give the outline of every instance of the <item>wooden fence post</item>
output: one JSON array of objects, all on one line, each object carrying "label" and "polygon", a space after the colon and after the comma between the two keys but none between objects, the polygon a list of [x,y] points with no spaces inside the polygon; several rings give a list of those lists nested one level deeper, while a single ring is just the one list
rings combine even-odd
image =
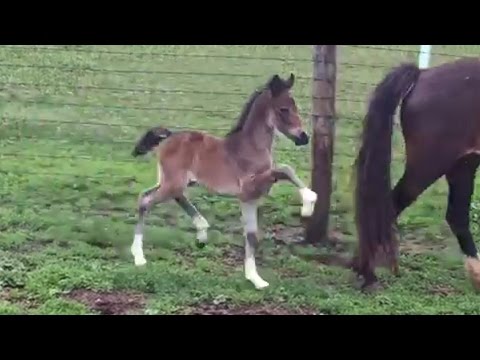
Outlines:
[{"label": "wooden fence post", "polygon": [[305,239],[307,243],[322,243],[328,240],[329,215],[330,209],[332,186],[332,167],[334,148],[336,108],[335,107],[336,85],[336,45],[313,45],[313,91],[312,95],[313,107],[312,121],[313,131],[312,151],[313,163],[311,176],[312,190],[318,194],[318,198],[314,212],[307,225]]}]

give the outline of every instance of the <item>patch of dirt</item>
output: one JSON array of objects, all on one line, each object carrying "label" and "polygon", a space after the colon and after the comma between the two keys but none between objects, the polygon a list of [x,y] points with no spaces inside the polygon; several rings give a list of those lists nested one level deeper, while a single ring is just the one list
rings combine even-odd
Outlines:
[{"label": "patch of dirt", "polygon": [[445,246],[438,244],[426,243],[422,243],[417,240],[404,240],[400,243],[399,247],[401,252],[410,254],[411,255],[415,255],[433,252],[437,252],[442,250]]},{"label": "patch of dirt", "polygon": [[[304,233],[304,227],[290,227],[282,225],[275,225],[271,230],[273,238],[276,243],[289,245],[301,244],[305,244]],[[344,239],[344,235],[338,231],[332,231],[329,235],[328,240],[326,244],[319,244],[318,246],[331,248],[333,250],[337,253],[346,252],[347,250],[347,245]]]},{"label": "patch of dirt", "polygon": [[[296,254],[307,261],[314,261],[329,266],[350,267],[353,254],[349,253],[348,245],[345,241],[341,232],[337,231],[332,231],[329,235],[328,244],[319,244],[318,247],[323,247],[328,249],[331,254],[309,254],[311,255]],[[441,251],[447,248],[445,244],[433,241],[427,238],[420,238],[412,236],[404,235],[399,244],[399,252],[414,255]],[[290,227],[282,225],[277,225],[272,228],[273,238],[276,243],[289,246],[304,245],[304,229],[301,227]],[[376,260],[377,266],[389,267],[383,254],[378,254]]]},{"label": "patch of dirt", "polygon": [[349,269],[351,266],[351,256],[331,254],[323,254],[307,255],[299,254],[298,256],[305,260],[310,261],[315,261],[323,265],[330,266],[345,268]]},{"label": "patch of dirt", "polygon": [[295,269],[291,268],[288,268],[282,267],[278,269],[278,273],[282,276],[286,278],[293,279],[297,278],[298,279],[306,276],[301,272]]},{"label": "patch of dirt", "polygon": [[[230,245],[225,248],[222,252],[221,258],[224,264],[229,267],[234,267],[243,266],[245,251],[243,246],[235,245]],[[257,266],[261,266],[264,265],[262,258],[262,250],[261,245],[257,251],[256,250],[255,257]]]},{"label": "patch of dirt", "polygon": [[[229,276],[229,271],[233,271],[230,269],[241,268],[243,272],[244,256],[244,248],[240,246],[236,245],[230,245],[222,251],[220,259],[227,269],[225,274]],[[288,278],[300,278],[304,276],[301,272],[292,268],[280,267],[275,269],[276,272],[281,275]],[[261,267],[266,265],[260,248],[255,255],[257,267]],[[280,249],[276,248],[271,253],[272,257],[276,257],[280,256]]]},{"label": "patch of dirt", "polygon": [[39,252],[43,250],[54,241],[50,239],[35,239],[29,238],[28,241],[18,246],[16,250],[23,253],[28,253]]},{"label": "patch of dirt", "polygon": [[122,292],[100,292],[89,290],[77,289],[67,295],[68,298],[79,302],[83,304],[92,310],[100,312],[103,315],[133,315],[142,314],[145,303],[145,299],[143,294]]},{"label": "patch of dirt", "polygon": [[414,255],[423,254],[433,252],[438,252],[443,250],[446,248],[446,244],[445,244],[440,241],[434,241],[431,239],[424,237],[418,237],[413,234],[406,234],[402,236],[399,246],[400,252],[409,254]]},{"label": "patch of dirt", "polygon": [[312,310],[303,308],[294,310],[272,305],[263,305],[235,306],[228,304],[217,304],[208,303],[204,304],[200,304],[190,310],[187,314],[194,315],[323,315]]},{"label": "patch of dirt", "polygon": [[305,254],[295,252],[295,245],[305,245],[304,240],[304,229],[300,227],[286,227],[282,225],[278,225],[273,228],[274,241],[280,244],[291,246],[291,251],[304,260],[309,261],[314,261],[324,265],[330,266],[349,267],[351,262],[351,256],[348,252],[348,248],[341,233],[335,231],[330,234],[327,244],[311,245],[314,246],[328,248],[333,254]]},{"label": "patch of dirt", "polygon": [[452,287],[444,285],[443,286],[437,285],[439,286],[433,286],[429,289],[429,293],[433,295],[441,296],[445,296],[454,295],[459,293],[457,290]]},{"label": "patch of dirt", "polygon": [[176,255],[174,258],[177,264],[182,265],[188,266],[189,267],[193,267],[195,264],[195,259],[189,251],[185,249],[177,249],[173,251]]},{"label": "patch of dirt", "polygon": [[[276,246],[273,252],[273,256],[281,255],[281,248],[288,248],[291,253],[307,261],[314,261],[329,266],[336,266],[344,268],[349,268],[351,264],[351,254],[348,253],[348,246],[343,238],[343,234],[334,231],[330,234],[328,243],[317,246],[328,248],[331,254],[305,254],[295,251],[295,247],[304,245],[304,227],[287,226],[279,224],[267,229],[265,233],[261,235],[260,241],[260,245],[255,255],[257,266],[264,266],[263,251],[261,244],[266,236],[271,237]],[[244,256],[244,246],[231,244],[223,250],[220,259],[229,268],[234,268],[243,266]],[[293,269],[277,269],[282,275],[295,278],[302,277],[301,273]]]},{"label": "patch of dirt", "polygon": [[304,227],[287,226],[278,224],[273,226],[270,230],[272,232],[273,238],[276,243],[287,244],[292,244],[301,243],[304,239]]},{"label": "patch of dirt", "polygon": [[1,290],[0,291],[0,300],[4,300],[17,305],[24,309],[33,309],[39,306],[34,301],[29,299],[23,294],[18,293],[15,289],[5,288]]}]

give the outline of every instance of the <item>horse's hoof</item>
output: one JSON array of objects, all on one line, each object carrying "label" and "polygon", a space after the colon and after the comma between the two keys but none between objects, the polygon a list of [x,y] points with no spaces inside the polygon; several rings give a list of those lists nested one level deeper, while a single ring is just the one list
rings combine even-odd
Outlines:
[{"label": "horse's hoof", "polygon": [[361,289],[363,284],[362,276],[356,273],[351,273],[350,276],[350,280],[353,284],[353,286],[357,289]]},{"label": "horse's hoof", "polygon": [[381,290],[383,290],[383,287],[378,280],[374,282],[366,283],[366,282],[362,284],[361,289],[362,292],[368,294],[372,294]]},{"label": "horse's hoof", "polygon": [[474,289],[476,292],[480,292],[480,260],[476,258],[471,258],[469,257],[465,259],[465,267],[466,269],[472,285]]},{"label": "horse's hoof", "polygon": [[206,244],[207,243],[203,242],[198,241],[196,242],[196,246],[198,249],[202,249],[205,248]]}]

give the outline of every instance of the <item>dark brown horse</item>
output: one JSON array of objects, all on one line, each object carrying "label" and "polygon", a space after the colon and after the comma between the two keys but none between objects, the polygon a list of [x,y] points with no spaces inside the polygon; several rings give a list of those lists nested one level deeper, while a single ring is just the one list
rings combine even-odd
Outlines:
[{"label": "dark brown horse", "polygon": [[[380,251],[385,254],[393,272],[398,273],[398,246],[392,226],[401,213],[408,207],[432,184],[445,175],[449,188],[446,220],[458,241],[461,252],[466,256],[465,265],[474,286],[480,289],[480,266],[479,255],[470,230],[469,215],[476,171],[480,163],[480,61],[476,59],[462,59],[421,71],[415,64],[404,64],[392,70],[377,86],[370,101],[364,124],[362,144],[356,162],[356,218],[359,240],[359,253],[353,263],[354,270],[364,278],[363,288],[376,284],[375,265],[376,256]],[[390,174],[391,152],[391,142],[394,114],[401,101],[400,118],[406,149],[406,164],[404,173],[392,191]]]}]

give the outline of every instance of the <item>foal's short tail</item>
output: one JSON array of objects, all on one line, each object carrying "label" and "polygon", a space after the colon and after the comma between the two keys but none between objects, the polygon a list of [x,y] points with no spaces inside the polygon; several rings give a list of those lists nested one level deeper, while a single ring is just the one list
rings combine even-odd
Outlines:
[{"label": "foal's short tail", "polygon": [[379,248],[383,250],[391,266],[396,263],[397,247],[392,229],[394,213],[393,203],[391,193],[391,181],[390,172],[393,122],[395,111],[403,97],[416,82],[420,73],[419,68],[414,64],[403,64],[392,70],[377,86],[370,101],[368,111],[364,123],[361,147],[356,162],[356,190],[355,194],[356,210],[356,220],[359,239],[359,273],[364,274],[373,271],[375,257]]},{"label": "foal's short tail", "polygon": [[132,156],[136,157],[146,154],[160,144],[165,139],[172,135],[171,131],[165,128],[161,127],[156,127],[150,129],[140,138],[136,144],[134,149],[132,152]]}]

